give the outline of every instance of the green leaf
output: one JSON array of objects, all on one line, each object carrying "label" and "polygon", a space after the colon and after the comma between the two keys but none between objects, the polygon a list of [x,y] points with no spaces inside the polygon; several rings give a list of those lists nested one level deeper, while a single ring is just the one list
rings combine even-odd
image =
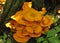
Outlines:
[{"label": "green leaf", "polygon": [[4,40],[2,39],[0,39],[0,43],[4,43]]},{"label": "green leaf", "polygon": [[11,43],[11,39],[8,38],[6,42],[7,43]]},{"label": "green leaf", "polygon": [[3,38],[6,39],[7,38],[7,34],[6,36],[5,32]]},{"label": "green leaf", "polygon": [[0,43],[1,42],[4,40],[0,39]]},{"label": "green leaf", "polygon": [[2,37],[4,36],[0,36],[0,40]]},{"label": "green leaf", "polygon": [[44,43],[48,43],[48,41],[46,40],[44,41],[42,42]]},{"label": "green leaf", "polygon": [[59,20],[58,19],[57,17],[54,17],[54,21],[55,23]]},{"label": "green leaf", "polygon": [[49,42],[52,43],[60,43],[60,39],[59,41],[56,37],[52,37],[48,38]]},{"label": "green leaf", "polygon": [[44,38],[43,37],[39,37],[38,39],[37,37],[37,42],[40,42],[44,40]]},{"label": "green leaf", "polygon": [[55,28],[57,32],[60,32],[60,26],[56,26]]},{"label": "green leaf", "polygon": [[56,30],[48,30],[50,31],[46,32],[48,38],[49,37],[57,35],[56,34]]}]

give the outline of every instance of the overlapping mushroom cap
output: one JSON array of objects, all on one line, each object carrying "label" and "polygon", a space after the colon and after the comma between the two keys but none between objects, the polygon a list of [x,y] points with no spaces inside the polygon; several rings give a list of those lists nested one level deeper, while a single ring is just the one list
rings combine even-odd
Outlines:
[{"label": "overlapping mushroom cap", "polygon": [[[38,37],[42,35],[40,34],[43,34],[47,31],[49,30],[49,26],[53,23],[53,19],[49,16],[45,15],[47,16],[42,16],[47,12],[45,8],[42,8],[42,11],[38,11],[32,8],[29,8],[29,6],[25,5],[21,8],[23,9],[15,13],[16,14],[11,17],[12,19],[12,21],[11,19],[9,23],[9,27],[12,31],[13,32],[14,32],[13,37],[17,42],[26,42],[32,37]],[[13,31],[13,30],[14,30],[14,31]]]},{"label": "overlapping mushroom cap", "polygon": [[51,16],[46,15],[45,17],[44,15],[40,24],[41,26],[45,27],[50,26],[53,22],[53,18],[49,17]]}]

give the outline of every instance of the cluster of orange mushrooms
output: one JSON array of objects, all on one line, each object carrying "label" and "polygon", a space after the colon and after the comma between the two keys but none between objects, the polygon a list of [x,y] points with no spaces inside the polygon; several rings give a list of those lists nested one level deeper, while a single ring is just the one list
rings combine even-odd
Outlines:
[{"label": "cluster of orange mushrooms", "polygon": [[36,38],[41,36],[41,34],[43,34],[47,31],[48,31],[50,26],[53,22],[53,18],[49,17],[51,16],[45,15],[44,17],[44,15],[47,11],[46,12],[46,8],[42,8],[42,10],[40,11],[38,11],[34,9],[27,5],[26,4],[28,3],[26,3],[22,6],[22,10],[19,11],[15,13],[16,14],[11,17],[13,19],[11,20],[6,24],[9,24],[8,28],[9,27],[12,31],[13,33],[14,31],[13,38],[18,42],[26,42],[33,37],[35,37]]}]

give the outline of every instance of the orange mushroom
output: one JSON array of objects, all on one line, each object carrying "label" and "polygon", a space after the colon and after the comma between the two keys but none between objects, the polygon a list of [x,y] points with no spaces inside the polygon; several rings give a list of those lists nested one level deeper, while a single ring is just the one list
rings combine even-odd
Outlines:
[{"label": "orange mushroom", "polygon": [[45,27],[50,26],[53,22],[53,18],[49,17],[51,16],[45,15],[47,16],[44,16],[40,24],[41,26]]},{"label": "orange mushroom", "polygon": [[30,35],[29,33],[30,37],[40,37],[41,35],[41,33],[30,33]]},{"label": "orange mushroom", "polygon": [[24,6],[23,4],[22,8],[24,10],[28,9],[26,8],[31,8],[32,4],[32,2],[24,2]]},{"label": "orange mushroom", "polygon": [[47,32],[49,29],[49,27],[43,27],[42,35],[43,33],[44,35],[46,31]]},{"label": "orange mushroom", "polygon": [[42,31],[42,27],[36,24],[35,26],[34,23],[31,27],[27,27],[25,28],[31,37],[36,37],[40,36]]},{"label": "orange mushroom", "polygon": [[42,8],[42,11],[38,11],[43,15],[47,12],[46,8]]},{"label": "orange mushroom", "polygon": [[28,9],[27,9],[23,11],[23,15],[25,20],[33,22],[31,21],[41,21],[42,17],[42,14],[38,11],[34,10],[36,9],[30,8]]},{"label": "orange mushroom", "polygon": [[38,25],[39,26],[35,26],[33,24],[30,28],[29,26],[25,28],[29,33],[38,33],[42,31],[42,27]]},{"label": "orange mushroom", "polygon": [[[16,35],[18,34],[13,34],[13,38],[18,42],[27,42],[30,38],[29,36],[19,37],[22,35],[21,34]],[[20,36],[19,36],[17,35],[21,35]]]},{"label": "orange mushroom", "polygon": [[24,12],[21,11],[17,11],[19,12],[15,12],[17,13],[11,17],[11,18],[17,22],[17,23],[25,25],[25,21],[23,19],[23,14],[22,13]]},{"label": "orange mushroom", "polygon": [[16,26],[16,30],[18,31],[22,31],[20,30],[24,29],[24,26],[19,24]]},{"label": "orange mushroom", "polygon": [[26,21],[23,16],[23,11],[17,11],[19,12],[15,12],[17,13],[11,17],[11,18],[17,22],[19,24],[25,25],[28,26],[33,24],[33,22]]},{"label": "orange mushroom", "polygon": [[[21,8],[24,10],[21,10],[15,13],[15,15],[14,15],[10,18],[14,19],[9,22],[10,24],[11,31],[12,29],[15,29],[16,30],[14,34],[13,33],[13,38],[18,42],[26,42],[32,37],[40,37],[41,35],[42,34],[43,34],[50,29],[48,27],[53,23],[53,19],[49,16],[48,15],[44,16],[42,15],[45,14],[47,12],[46,9],[47,8],[42,8],[42,12],[41,10],[40,12],[32,8],[31,9],[31,5],[30,8],[28,3],[24,3],[23,7]],[[38,22],[38,23],[37,24],[37,22]],[[12,31],[12,32],[13,32],[14,31]]]}]

